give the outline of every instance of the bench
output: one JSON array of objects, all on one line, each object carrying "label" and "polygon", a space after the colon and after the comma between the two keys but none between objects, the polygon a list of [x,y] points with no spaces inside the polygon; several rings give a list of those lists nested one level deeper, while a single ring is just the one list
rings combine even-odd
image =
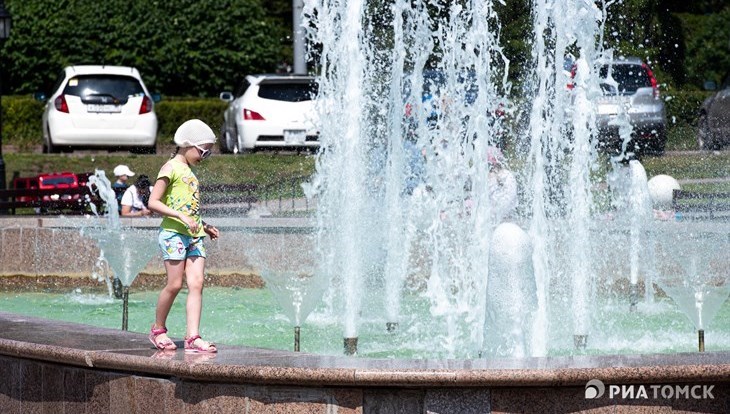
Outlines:
[{"label": "bench", "polygon": [[730,193],[709,193],[693,192],[681,190],[673,190],[673,210],[684,218],[695,219],[710,219],[715,220],[722,219],[726,220],[730,219]]},{"label": "bench", "polygon": [[248,183],[240,184],[223,184],[201,185],[200,189],[202,200],[201,199],[202,214],[207,215],[220,215],[224,216],[233,215],[244,215],[252,209],[253,205],[259,201],[259,197],[256,194],[259,188],[256,184]]},{"label": "bench", "polygon": [[62,213],[73,214],[85,214],[91,212],[91,204],[94,204],[99,212],[104,202],[95,193],[85,186],[62,189],[16,189],[0,190],[0,212],[7,212],[14,215],[19,213],[19,209],[29,209],[26,213],[35,214],[58,214]]}]

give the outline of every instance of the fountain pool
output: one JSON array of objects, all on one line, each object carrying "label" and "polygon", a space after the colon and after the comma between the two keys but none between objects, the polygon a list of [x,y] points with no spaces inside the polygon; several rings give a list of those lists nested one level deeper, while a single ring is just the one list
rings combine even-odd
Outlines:
[{"label": "fountain pool", "polygon": [[[587,355],[603,355],[695,352],[698,347],[694,325],[670,298],[661,297],[651,304],[641,303],[636,312],[627,312],[627,303],[624,297],[602,299],[595,307],[595,311],[603,316],[593,329],[595,340],[582,354]],[[203,316],[203,335],[225,344],[284,350],[293,350],[293,325],[268,289],[245,289],[221,287],[206,288]],[[64,293],[0,292],[0,311],[71,322],[80,321],[93,326],[119,329],[122,301],[114,299],[104,293],[84,293],[80,288]],[[412,332],[427,336],[429,331],[417,325],[425,323],[416,319],[402,321],[399,329],[395,334],[384,331],[381,318],[364,318],[357,356],[376,358],[433,358],[438,356],[429,345],[435,338],[421,338],[417,342],[412,336]],[[342,355],[342,345],[337,318],[328,315],[320,306],[301,325],[301,351],[325,355]],[[146,332],[157,298],[158,291],[137,291],[133,288],[129,300],[129,331]],[[730,328],[726,322],[730,319],[730,302],[725,302],[712,322],[706,328],[706,351],[730,351]],[[575,355],[571,331],[565,327],[551,332],[551,356]],[[169,318],[168,327],[172,335],[184,332],[184,290],[175,304]],[[419,296],[405,296],[404,307],[426,309],[428,304]]]}]

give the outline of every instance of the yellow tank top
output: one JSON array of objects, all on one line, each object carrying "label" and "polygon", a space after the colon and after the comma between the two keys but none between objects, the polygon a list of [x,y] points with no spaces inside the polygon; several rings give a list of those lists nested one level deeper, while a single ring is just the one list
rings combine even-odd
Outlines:
[{"label": "yellow tank top", "polygon": [[163,195],[162,200],[168,207],[181,212],[193,218],[198,224],[198,230],[197,234],[192,234],[185,224],[176,218],[169,217],[165,216],[161,223],[161,228],[167,230],[196,237],[201,237],[206,235],[203,229],[202,222],[202,218],[200,214],[200,204],[199,183],[197,178],[190,168],[188,164],[173,159],[168,162],[173,168],[168,172],[160,172],[157,179],[164,178],[168,178],[169,183],[165,192]]}]

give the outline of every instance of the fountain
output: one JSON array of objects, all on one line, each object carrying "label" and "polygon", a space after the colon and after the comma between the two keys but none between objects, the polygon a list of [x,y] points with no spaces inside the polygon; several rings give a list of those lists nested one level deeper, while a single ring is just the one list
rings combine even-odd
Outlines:
[{"label": "fountain", "polygon": [[[121,283],[121,297],[123,301],[122,330],[128,330],[128,314],[129,288],[139,273],[152,258],[157,251],[157,241],[152,232],[133,228],[125,228],[121,226],[119,217],[117,199],[109,181],[102,170],[96,170],[94,175],[90,176],[88,185],[96,190],[105,203],[107,219],[104,227],[82,227],[80,231],[82,235],[86,235],[95,240],[100,250],[100,256],[95,267],[104,270],[106,266],[113,271],[115,281]],[[105,277],[111,293],[113,283],[108,282],[109,272],[104,272]]]},{"label": "fountain", "polygon": [[[388,330],[403,329],[403,319],[414,320],[403,305],[403,295],[418,295],[430,302],[426,314],[408,327],[411,336],[424,337],[422,328],[438,334],[432,346],[439,350],[434,357],[467,358],[482,354],[495,333],[484,327],[490,304],[485,302],[496,270],[490,255],[496,223],[490,213],[497,203],[487,190],[487,178],[492,168],[486,161],[489,147],[503,146],[521,186],[521,213],[508,219],[529,235],[536,305],[524,308],[536,325],[523,340],[530,347],[515,347],[515,355],[546,356],[552,351],[548,331],[555,325],[571,325],[576,352],[584,352],[598,313],[594,305],[601,286],[613,282],[616,265],[608,263],[600,241],[612,237],[628,247],[629,308],[635,312],[642,296],[650,302],[653,295],[652,269],[642,257],[653,255],[645,247],[654,233],[646,171],[627,149],[633,131],[625,111],[613,121],[623,141],[621,154],[606,162],[597,149],[593,100],[601,94],[597,68],[617,51],[605,48],[602,35],[610,2],[602,9],[592,2],[534,1],[534,32],[547,35],[535,37],[533,70],[528,70],[522,90],[526,123],[514,125],[515,134],[505,139],[508,117],[498,116],[497,101],[507,108],[521,108],[506,76],[509,66],[500,46],[499,21],[491,2],[455,3],[442,7],[436,17],[422,4],[396,0],[386,14],[373,13],[365,2],[330,3],[313,1],[305,12],[310,16],[310,40],[316,44],[321,68],[319,105],[322,152],[318,155],[317,172],[307,193],[318,198],[318,242],[320,271],[330,276],[330,292],[324,296],[333,315],[339,315],[345,342],[357,339],[363,307],[377,310]],[[614,220],[605,221],[603,207],[594,202],[596,184],[604,180],[604,171],[625,169],[626,178],[610,197],[625,199]],[[422,154],[421,181],[412,189],[410,145]],[[564,57],[570,55],[576,71],[572,79],[563,69]],[[374,303],[362,292],[378,290]],[[644,274],[644,296],[639,293],[640,272]],[[552,306],[553,301],[570,306]]]},{"label": "fountain", "polygon": [[[266,368],[251,349],[226,349],[218,374],[181,363],[176,355],[166,366],[130,354],[149,355],[149,349],[123,350],[121,367],[97,350],[71,362],[81,366],[135,373],[148,369],[159,383],[171,383],[160,376],[215,384],[218,394],[237,398],[242,383],[248,408],[257,406],[259,395],[285,394],[296,401],[332,401],[373,412],[386,405],[392,410],[441,412],[471,404],[475,411],[524,412],[508,402],[530,394],[531,409],[565,410],[566,397],[577,391],[579,408],[609,410],[636,402],[597,400],[605,382],[635,384],[651,378],[667,384],[719,381],[727,389],[727,353],[641,357],[640,353],[676,354],[685,350],[675,332],[685,327],[662,296],[652,303],[654,281],[686,312],[702,339],[714,315],[728,299],[727,268],[728,226],[654,219],[648,215],[647,193],[654,190],[641,165],[625,153],[608,162],[598,153],[592,100],[600,93],[596,67],[614,51],[604,48],[602,33],[608,7],[616,2],[569,1],[533,0],[533,56],[519,89],[508,82],[509,62],[501,51],[499,18],[492,1],[452,2],[394,0],[386,4],[356,0],[337,2],[309,0],[304,9],[310,43],[317,45],[321,94],[318,99],[322,151],[317,155],[317,172],[304,191],[317,199],[316,232],[307,244],[316,256],[302,260],[305,250],[292,249],[288,242],[234,251],[254,262],[295,331],[295,350],[299,350],[299,329],[309,323],[336,349],[324,348],[322,357],[258,350],[269,357]],[[520,207],[511,215],[497,214],[488,176],[496,169],[487,160],[492,147],[501,147],[520,187]],[[231,310],[231,294],[221,293],[219,337],[236,329],[248,336],[239,308]],[[609,195],[622,203],[595,203],[606,169],[623,178]],[[96,238],[107,256],[113,245],[125,245],[114,228]],[[569,54],[576,67],[572,90],[563,64]],[[675,408],[684,401],[637,402],[632,408],[664,404]],[[631,131],[620,116],[617,121],[626,149]],[[335,388],[313,397],[303,388]],[[601,385],[588,401],[587,386]],[[727,339],[722,340],[715,349],[728,351]],[[643,278],[645,304],[638,293]],[[654,267],[643,257],[656,255]],[[129,257],[122,253],[115,262],[125,262]],[[274,323],[269,319],[250,328]],[[336,329],[336,341],[326,336]]]},{"label": "fountain", "polygon": [[665,291],[692,322],[698,334],[698,348],[701,353],[705,351],[705,330],[730,295],[730,258],[727,253],[730,246],[730,238],[728,234],[711,231],[699,231],[695,229],[680,231],[673,229],[665,229],[657,247],[658,256],[662,277],[657,281],[660,287]]}]

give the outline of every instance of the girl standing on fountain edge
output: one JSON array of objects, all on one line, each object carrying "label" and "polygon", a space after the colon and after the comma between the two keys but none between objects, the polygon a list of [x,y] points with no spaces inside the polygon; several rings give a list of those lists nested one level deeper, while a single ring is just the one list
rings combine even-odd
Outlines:
[{"label": "girl standing on fountain edge", "polygon": [[182,287],[183,275],[185,275],[188,291],[186,306],[186,332],[184,347],[186,352],[216,353],[217,349],[214,343],[205,341],[200,337],[199,328],[202,306],[202,296],[206,255],[203,240],[207,234],[213,240],[217,239],[219,234],[218,229],[204,222],[200,214],[200,197],[198,180],[190,167],[196,165],[209,156],[217,137],[209,126],[197,119],[185,121],[177,130],[173,139],[178,147],[172,157],[161,167],[149,199],[149,209],[163,216],[158,237],[159,245],[162,253],[168,281],[158,297],[155,322],[151,327],[149,338],[156,348],[162,350],[175,350],[178,346],[167,336],[166,320],[174,300]]}]

